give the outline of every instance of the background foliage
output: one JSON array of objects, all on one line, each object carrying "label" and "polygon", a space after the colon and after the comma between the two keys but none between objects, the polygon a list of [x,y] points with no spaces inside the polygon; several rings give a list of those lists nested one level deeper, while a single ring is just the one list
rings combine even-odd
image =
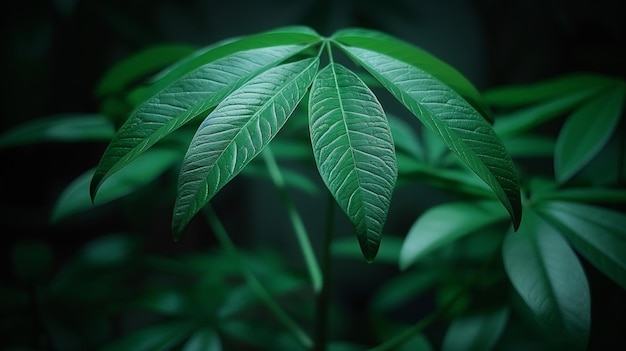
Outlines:
[{"label": "background foliage", "polygon": [[[3,27],[7,86],[12,87],[3,96],[2,131],[42,116],[65,114],[71,126],[76,126],[75,113],[105,113],[122,121],[131,106],[117,94],[121,88],[100,80],[112,65],[136,52],[162,43],[154,68],[183,56],[196,46],[289,24],[308,24],[327,36],[340,27],[359,26],[381,29],[425,48],[460,70],[482,90],[504,85],[533,82],[571,72],[586,71],[624,78],[624,26],[616,9],[618,2],[604,1],[591,8],[575,2],[539,2],[445,1],[423,6],[400,1],[368,2],[277,1],[223,4],[217,9],[205,2],[155,2],[148,6],[142,1],[45,1],[10,5]],[[11,267],[4,277],[3,336],[19,344],[28,339],[31,347],[77,349],[86,344],[99,346],[113,336],[154,324],[164,315],[186,313],[183,301],[209,308],[204,315],[237,313],[237,301],[225,302],[250,293],[236,281],[243,278],[229,270],[204,278],[207,267],[227,267],[228,257],[195,255],[215,244],[202,219],[191,223],[183,241],[173,245],[168,230],[176,174],[141,180],[145,184],[137,194],[67,220],[54,207],[65,186],[96,164],[106,144],[102,142],[53,143],[0,150],[6,169],[3,176],[2,221],[4,267]],[[384,263],[387,256],[395,265],[401,244],[390,239],[378,258],[383,263],[369,266],[351,258],[354,251],[340,243],[333,248],[338,256],[335,291],[338,304],[333,331],[344,338],[368,344],[399,329],[382,316],[392,310],[394,319],[411,323],[430,313],[431,306],[455,291],[466,273],[464,260],[486,257],[480,239],[462,241],[459,247],[438,243],[449,250],[439,254],[460,259],[430,262],[438,269],[423,269],[392,280],[398,269]],[[280,212],[280,198],[267,181],[244,176],[216,198],[216,208],[236,243],[244,249],[265,248],[268,252],[251,251],[249,259],[268,288],[295,304],[310,300],[300,276],[274,276],[285,267],[302,265],[287,215]],[[592,252],[580,252],[592,299],[590,349],[623,342],[620,333],[624,325],[624,289],[596,269]],[[458,196],[421,183],[408,185],[393,201],[388,230],[392,237],[404,238],[418,216],[437,205],[459,200]],[[489,308],[489,313],[455,320],[441,319],[426,330],[432,343],[454,350],[454,338],[444,338],[447,328],[468,332],[463,326],[485,324],[488,336],[498,335],[503,320],[512,314],[508,309]],[[543,155],[569,142],[560,138],[555,145],[535,137],[536,154],[519,158],[523,173],[551,177],[553,164]],[[170,321],[145,332],[173,337],[160,345],[176,344],[187,334],[190,344],[211,344],[212,333],[188,335],[189,325]],[[291,192],[310,233],[322,232],[322,223],[315,217],[325,205],[299,190]],[[536,210],[552,223],[590,213],[588,208],[565,208],[557,201],[546,201]],[[502,295],[504,271],[497,269],[473,287],[484,302]],[[500,345],[525,346],[529,325],[513,317]],[[624,189],[624,173],[586,172],[583,179]],[[166,169],[179,159],[167,148],[147,155],[146,164]],[[92,119],[80,129],[92,128],[91,141],[109,140],[112,132]],[[578,98],[565,94],[548,111],[571,111],[572,104],[588,97],[583,91]],[[562,119],[533,126],[542,136],[557,137]],[[251,333],[246,325],[235,320],[225,328],[235,340]],[[519,102],[514,106],[498,106],[497,95],[489,100],[503,114],[518,108],[538,106],[535,102]],[[215,300],[192,303],[203,287],[216,291]],[[549,196],[552,185],[539,179],[527,188]],[[618,147],[624,122],[617,120],[608,144]],[[33,326],[31,316],[44,312],[55,318]],[[496,247],[504,229],[484,233]],[[185,290],[177,280],[199,279],[203,282]],[[348,223],[338,220],[336,232],[351,235]],[[571,243],[577,243],[573,228],[559,230]],[[49,136],[71,140],[73,134],[62,127],[63,136],[47,130]],[[606,105],[600,94],[587,105]],[[565,182],[572,173],[566,169],[556,179]],[[54,338],[37,336],[42,330],[53,330]],[[424,151],[408,142],[407,149],[419,154]],[[183,269],[167,259],[182,257]],[[125,70],[152,69],[143,65],[129,66]],[[305,179],[299,189],[315,189]],[[125,194],[124,182],[119,182],[117,194]],[[609,165],[614,153],[602,151]],[[304,321],[312,311],[297,311]],[[34,309],[29,299],[45,302]],[[415,193],[423,194],[424,200],[414,203]],[[511,138],[510,152],[514,153],[517,140]],[[619,202],[612,201],[608,206],[621,210]],[[437,158],[436,149],[431,148],[428,157]],[[353,328],[341,327],[347,317]],[[229,306],[231,311],[218,311],[217,306]],[[513,135],[513,127],[499,131]],[[51,226],[49,216],[60,220]],[[98,305],[97,313],[84,315]],[[107,321],[119,317],[113,327]],[[515,266],[504,261],[507,271]],[[234,295],[227,287],[241,291]],[[379,323],[372,329],[370,319]]]}]

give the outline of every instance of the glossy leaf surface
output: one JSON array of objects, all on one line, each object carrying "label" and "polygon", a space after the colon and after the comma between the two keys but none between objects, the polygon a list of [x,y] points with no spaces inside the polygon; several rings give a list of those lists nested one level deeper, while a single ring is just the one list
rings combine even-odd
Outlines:
[{"label": "glossy leaf surface", "polygon": [[129,163],[147,149],[172,132],[193,119],[206,114],[213,108],[229,93],[250,79],[299,51],[303,47],[295,45],[288,45],[250,50],[238,52],[204,65],[193,71],[146,101],[135,110],[106,149],[96,170],[91,186],[91,193],[93,198],[98,188],[106,178]]},{"label": "glossy leaf surface", "polygon": [[409,230],[402,247],[400,254],[399,264],[401,268],[405,269],[428,253],[449,243],[484,227],[499,221],[506,220],[507,214],[496,201],[478,201],[474,202],[461,202],[444,204],[431,208],[421,215]]},{"label": "glossy leaf surface", "polygon": [[551,339],[558,344],[560,348],[571,350],[585,350],[588,341],[591,317],[589,285],[582,267],[576,255],[565,240],[552,226],[541,218],[531,209],[526,208],[524,220],[517,233],[509,232],[506,237],[502,248],[505,269],[512,284],[535,316],[539,324]]},{"label": "glossy leaf surface", "polygon": [[541,205],[539,209],[544,216],[557,227],[560,231],[585,258],[615,282],[626,289],[626,240],[626,215],[621,213],[599,207],[579,203],[559,201],[550,201]]},{"label": "glossy leaf surface", "polygon": [[317,74],[312,86],[309,103],[309,114],[311,139],[317,167],[324,182],[342,209],[353,223],[362,252],[367,261],[372,261],[377,254],[381,238],[397,176],[397,168],[394,147],[390,128],[381,105],[371,91],[355,74],[338,64],[332,63]]},{"label": "glossy leaf surface", "polygon": [[614,131],[620,119],[626,95],[626,84],[622,83],[603,92],[589,101],[570,116],[560,131],[556,144],[554,160],[555,176],[559,182],[565,182],[573,176],[593,158],[605,145]]},{"label": "glossy leaf surface", "polygon": [[175,237],[179,236],[188,222],[220,189],[243,169],[275,136],[304,96],[318,68],[319,59],[308,59],[278,66],[254,78],[223,100],[198,128],[184,159],[178,183],[178,191],[172,225]]},{"label": "glossy leaf surface", "polygon": [[333,35],[334,39],[343,44],[379,52],[414,66],[419,67],[458,93],[466,100],[488,121],[493,123],[493,118],[489,108],[476,88],[460,73],[456,69],[425,51],[414,45],[410,44],[384,33],[365,29],[345,29],[337,32]]},{"label": "glossy leaf surface", "polygon": [[449,149],[455,153],[461,161],[486,182],[510,214],[514,227],[518,226],[521,219],[521,206],[518,179],[512,162],[499,138],[486,120],[456,92],[420,68],[380,53],[355,47],[343,47],[350,57],[365,68],[375,77],[428,128],[440,136]]}]

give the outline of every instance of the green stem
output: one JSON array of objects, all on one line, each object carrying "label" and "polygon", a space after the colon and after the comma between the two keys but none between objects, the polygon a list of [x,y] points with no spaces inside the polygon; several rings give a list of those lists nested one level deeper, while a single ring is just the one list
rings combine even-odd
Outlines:
[{"label": "green stem", "polygon": [[246,265],[233,242],[231,240],[226,230],[210,205],[204,206],[204,213],[215,234],[220,243],[236,263],[241,271],[248,285],[257,296],[283,325],[290,331],[293,335],[305,348],[310,349],[313,344],[310,338],[287,314],[273,298],[270,294],[262,285],[250,269]]},{"label": "green stem", "polygon": [[329,309],[331,300],[332,276],[332,263],[331,246],[333,234],[334,220],[334,207],[335,201],[332,194],[328,193],[328,201],[326,217],[327,218],[324,239],[321,254],[322,258],[323,272],[324,279],[322,289],[317,299],[316,331],[315,340],[315,351],[324,351],[327,349],[328,333]]},{"label": "green stem", "polygon": [[298,212],[287,191],[284,179],[271,150],[269,146],[261,153],[264,159],[269,173],[272,180],[277,189],[286,209],[303,255],[312,283],[314,291],[318,294],[322,287],[322,274],[311,244],[308,233]]}]

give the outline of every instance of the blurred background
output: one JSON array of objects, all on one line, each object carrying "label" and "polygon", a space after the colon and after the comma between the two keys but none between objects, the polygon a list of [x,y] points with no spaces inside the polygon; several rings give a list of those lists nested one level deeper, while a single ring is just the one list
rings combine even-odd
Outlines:
[{"label": "blurred background", "polygon": [[[254,33],[286,25],[307,25],[326,36],[344,27],[364,27],[383,31],[420,46],[459,70],[481,90],[503,85],[532,82],[570,72],[584,71],[626,77],[626,27],[622,0],[509,0],[452,0],[430,1],[390,0],[298,0],[181,1],[159,0],[24,0],[6,3],[1,15],[2,81],[0,133],[39,117],[68,113],[98,113],[102,106],[93,92],[103,74],[117,62],[143,49],[160,44],[189,44],[200,47],[226,38]],[[169,232],[173,197],[170,179],[163,179],[135,200],[108,204],[106,217],[92,213],[53,225],[49,223],[50,211],[62,190],[78,175],[97,164],[107,143],[57,144],[0,149],[2,166],[0,196],[3,282],[17,284],[13,257],[15,244],[29,240],[47,243],[52,253],[50,260],[43,260],[51,272],[64,265],[85,243],[109,233],[126,232],[137,233],[155,253],[176,254],[210,247],[214,241],[200,222],[192,222],[182,242],[173,243]],[[216,200],[223,204],[221,214],[232,232],[243,234],[234,238],[243,247],[253,247],[259,243],[284,250],[286,256],[298,256],[292,236],[283,234],[290,229],[285,216],[277,213],[278,197],[265,189],[252,188],[245,180],[238,180],[241,187],[229,186]],[[402,232],[430,203],[415,204],[410,213],[401,213],[390,219],[393,228]],[[253,227],[276,225],[259,237],[248,234]],[[314,216],[305,222],[314,233],[322,225]],[[163,198],[149,202],[141,201],[162,188]],[[319,210],[325,203],[312,201],[305,210]],[[359,301],[358,288],[348,292]],[[408,202],[400,194],[398,208]],[[126,216],[127,208],[140,215]]]}]

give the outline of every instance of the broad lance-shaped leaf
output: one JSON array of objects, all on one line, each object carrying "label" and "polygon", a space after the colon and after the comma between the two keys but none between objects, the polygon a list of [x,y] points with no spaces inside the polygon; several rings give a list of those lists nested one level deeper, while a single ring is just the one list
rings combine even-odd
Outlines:
[{"label": "broad lance-shaped leaf", "polygon": [[188,222],[221,188],[241,171],[275,136],[304,96],[317,71],[320,59],[312,58],[278,66],[267,71],[254,78],[228,96],[207,117],[200,126],[192,140],[182,165],[178,186],[178,193],[175,205],[172,226],[175,238],[179,236]]},{"label": "broad lance-shaped leaf", "polygon": [[339,64],[332,63],[320,72],[312,84],[309,102],[309,119],[311,138],[315,158],[319,172],[329,190],[353,224],[365,259],[370,262],[375,258],[380,244],[382,230],[386,218],[397,176],[397,168],[393,141],[389,125],[381,105],[366,85],[353,73]]},{"label": "broad lance-shaped leaf", "polygon": [[537,206],[538,210],[549,222],[553,224],[586,259],[619,285],[626,289],[626,214],[599,207],[568,201],[547,201]]},{"label": "broad lance-shaped leaf", "polygon": [[97,168],[91,183],[91,195],[94,199],[97,190],[105,179],[129,163],[151,146],[172,132],[196,117],[203,115],[216,106],[227,94],[240,86],[253,77],[270,68],[301,50],[304,47],[297,45],[285,45],[238,52],[207,64],[193,71],[155,95],[137,108],[118,132],[106,150]]},{"label": "broad lance-shaped leaf", "polygon": [[502,249],[505,270],[512,284],[535,316],[539,324],[556,343],[564,350],[585,350],[589,335],[591,314],[589,285],[582,267],[576,255],[566,241],[550,224],[546,222],[531,208],[527,208],[518,233],[509,232],[505,238]]},{"label": "broad lance-shaped leaf", "polygon": [[476,88],[460,73],[456,69],[435,57],[429,53],[415,46],[384,33],[366,29],[344,29],[333,34],[333,39],[347,45],[375,51],[389,56],[412,65],[419,67],[447,85],[466,99],[488,122],[493,123],[493,117],[488,106]]},{"label": "broad lance-shaped leaf", "polygon": [[557,140],[554,158],[555,177],[561,183],[567,181],[594,158],[607,143],[617,126],[622,114],[626,90],[626,84],[619,82],[592,99],[570,116],[560,132]]},{"label": "broad lance-shaped leaf", "polygon": [[381,53],[355,47],[342,46],[343,50],[355,61],[361,65],[375,77],[427,127],[441,137],[450,150],[491,188],[509,213],[515,228],[519,225],[521,218],[521,203],[518,179],[512,162],[501,141],[487,121],[466,101],[452,89],[422,69]]}]

